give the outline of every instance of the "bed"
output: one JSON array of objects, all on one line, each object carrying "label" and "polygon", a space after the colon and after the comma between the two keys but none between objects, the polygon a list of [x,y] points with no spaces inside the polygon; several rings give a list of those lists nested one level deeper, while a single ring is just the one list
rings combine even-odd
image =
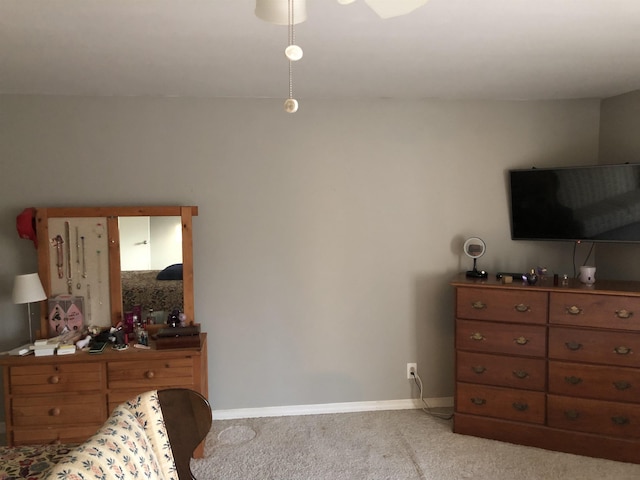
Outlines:
[{"label": "bed", "polygon": [[[147,312],[151,309],[157,314],[161,312],[169,313],[175,309],[183,311],[183,285],[181,264],[176,264],[161,270],[127,271],[121,272],[122,292],[123,305],[124,311],[131,311],[136,304],[141,306],[142,315],[146,317]],[[167,319],[162,317],[163,322]]]}]

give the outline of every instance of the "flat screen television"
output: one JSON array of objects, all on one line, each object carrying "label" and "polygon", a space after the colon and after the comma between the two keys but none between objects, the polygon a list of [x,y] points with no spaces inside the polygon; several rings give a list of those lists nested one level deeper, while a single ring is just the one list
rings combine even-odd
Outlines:
[{"label": "flat screen television", "polygon": [[509,170],[511,237],[515,240],[589,241],[596,242],[640,242],[640,163],[575,167],[519,169]]}]

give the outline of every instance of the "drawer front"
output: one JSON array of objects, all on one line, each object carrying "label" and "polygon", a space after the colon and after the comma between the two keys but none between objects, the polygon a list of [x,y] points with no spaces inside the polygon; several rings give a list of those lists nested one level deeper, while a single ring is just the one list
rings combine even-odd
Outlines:
[{"label": "drawer front", "polygon": [[104,366],[100,363],[89,363],[57,364],[53,363],[48,365],[19,366],[10,368],[10,392],[15,395],[48,394],[63,393],[72,391],[81,393],[82,392],[100,391],[103,385],[104,373]]},{"label": "drawer front", "polygon": [[544,424],[545,418],[545,394],[541,392],[503,388],[462,383],[457,383],[456,388],[456,411],[458,412],[530,423]]},{"label": "drawer front", "polygon": [[628,438],[640,438],[640,405],[636,405],[623,403],[549,395],[548,402],[548,426],[557,428]]},{"label": "drawer front", "polygon": [[456,367],[458,381],[466,382],[543,391],[546,383],[546,363],[544,359],[538,359],[518,357],[510,357],[459,351],[457,352]]},{"label": "drawer front", "polygon": [[634,333],[612,332],[560,327],[550,327],[549,336],[549,357],[554,359],[583,362],[634,367],[640,367],[640,333]]},{"label": "drawer front", "polygon": [[640,402],[640,369],[582,364],[551,361],[549,365],[549,391],[556,394],[626,402]]},{"label": "drawer front", "polygon": [[107,366],[108,388],[113,389],[120,389],[140,392],[171,387],[194,387],[194,359],[190,357],[180,357],[163,360],[141,361],[131,361],[109,362]]},{"label": "drawer front", "polygon": [[515,289],[495,289],[464,287],[457,287],[457,318],[542,324],[546,324],[548,306],[547,293],[535,291],[522,291]]},{"label": "drawer front", "polygon": [[77,426],[72,424],[64,426],[44,427],[15,428],[12,435],[13,441],[13,445],[29,445],[59,443],[81,443],[85,441],[94,434],[102,426],[102,422],[92,425],[87,425]]},{"label": "drawer front", "polygon": [[640,331],[640,297],[631,297],[623,296],[552,292],[550,296],[549,317],[549,323],[624,330]]},{"label": "drawer front", "polygon": [[542,326],[465,320],[456,320],[456,345],[458,349],[492,353],[541,357],[546,356],[546,327]]},{"label": "drawer front", "polygon": [[17,427],[34,426],[48,426],[98,424],[106,420],[106,400],[103,394],[61,394],[59,395],[35,396],[17,396],[12,399],[11,410],[13,425]]}]

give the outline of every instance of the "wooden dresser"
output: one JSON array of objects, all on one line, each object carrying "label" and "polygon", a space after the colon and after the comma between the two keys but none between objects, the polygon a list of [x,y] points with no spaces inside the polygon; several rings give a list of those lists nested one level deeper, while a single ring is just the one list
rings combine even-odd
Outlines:
[{"label": "wooden dresser", "polygon": [[115,406],[144,391],[176,387],[188,388],[208,397],[206,333],[201,333],[201,347],[162,350],[130,348],[119,352],[108,347],[100,355],[81,351],[71,355],[35,357],[31,355],[24,357],[8,356],[0,357],[0,365],[3,369],[5,414],[8,445],[44,444],[53,442],[72,443],[84,441],[102,425]]},{"label": "wooden dresser", "polygon": [[456,292],[456,379],[454,432],[577,454],[636,463],[640,463],[640,282],[597,281],[592,287],[571,279],[567,286],[554,286],[552,279],[542,279],[532,287],[517,279],[509,285],[495,279],[472,280],[462,275],[452,282]]}]

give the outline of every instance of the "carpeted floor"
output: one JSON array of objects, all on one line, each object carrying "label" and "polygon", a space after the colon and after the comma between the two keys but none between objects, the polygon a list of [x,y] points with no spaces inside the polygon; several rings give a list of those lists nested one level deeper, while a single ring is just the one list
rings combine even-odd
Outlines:
[{"label": "carpeted floor", "polygon": [[464,479],[497,480],[549,480],[560,479],[601,480],[605,479],[640,480],[640,465],[590,458],[453,434],[450,421],[434,418],[419,410],[352,413],[215,421],[207,439],[204,459],[192,460],[192,470],[197,480],[307,480],[311,479],[352,480],[458,480]]}]

